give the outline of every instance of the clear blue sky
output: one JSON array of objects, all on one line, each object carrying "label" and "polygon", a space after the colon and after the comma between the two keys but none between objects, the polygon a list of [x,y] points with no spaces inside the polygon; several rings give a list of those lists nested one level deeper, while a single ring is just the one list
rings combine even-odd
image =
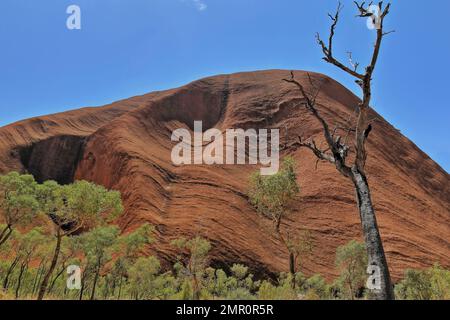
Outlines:
[{"label": "clear blue sky", "polygon": [[[101,105],[126,97],[178,86],[202,77],[222,73],[278,68],[289,69],[304,69],[326,73],[353,90],[358,91],[352,79],[322,61],[320,52],[314,40],[316,30],[326,36],[329,23],[326,13],[335,9],[337,2],[328,0],[57,0],[0,0],[0,126],[24,118],[87,106]],[[449,22],[450,0],[415,1],[409,0],[394,0],[392,13],[387,22],[388,27],[397,30],[385,41],[375,81],[374,106],[380,113],[446,169],[450,171],[450,118],[449,99],[450,51]],[[363,62],[367,60],[374,34],[366,28],[364,20],[354,18],[355,11],[351,1],[343,1],[345,5],[342,22],[338,29],[335,52],[345,59],[345,52],[351,49],[355,58]],[[69,31],[66,27],[66,8],[71,4],[80,5],[82,12],[82,29]]]}]

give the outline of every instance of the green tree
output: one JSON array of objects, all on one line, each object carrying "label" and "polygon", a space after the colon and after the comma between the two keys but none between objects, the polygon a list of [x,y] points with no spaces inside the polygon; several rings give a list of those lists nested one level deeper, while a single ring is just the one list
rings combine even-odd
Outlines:
[{"label": "green tree", "polygon": [[209,241],[198,236],[189,240],[182,238],[173,241],[171,244],[180,249],[187,251],[188,255],[186,259],[179,258],[180,262],[179,263],[180,270],[178,271],[179,276],[189,279],[192,291],[192,300],[199,300],[200,298],[202,287],[202,279],[205,273],[207,267],[209,250],[211,250],[211,245]]},{"label": "green tree", "polygon": [[145,257],[138,258],[134,265],[130,268],[129,273],[129,278],[132,296],[137,300],[147,299],[148,300],[152,300],[156,298],[160,295],[163,283],[158,276],[161,267],[159,262],[157,258],[150,256],[151,257],[143,258]]},{"label": "green tree", "polygon": [[57,264],[61,248],[61,242],[64,237],[72,235],[85,229],[94,228],[97,226],[111,221],[119,215],[123,210],[120,193],[115,191],[109,191],[103,187],[84,181],[78,181],[70,185],[61,186],[53,181],[48,181],[43,184],[38,186],[37,192],[41,210],[51,218],[54,223],[56,242],[53,255],[50,266],[45,275],[41,283],[38,295],[38,300],[42,300],[48,288],[48,284]]},{"label": "green tree", "polygon": [[114,247],[117,243],[120,231],[117,226],[107,226],[105,227],[99,227],[81,236],[81,247],[87,261],[87,267],[84,269],[92,271],[93,281],[90,296],[90,300],[94,300],[97,287],[100,275],[105,265],[112,260],[112,255]]},{"label": "green tree", "polygon": [[0,218],[3,222],[0,226],[0,247],[8,240],[12,233],[14,228],[19,225],[23,225],[31,221],[37,213],[38,205],[35,196],[37,184],[32,175],[21,175],[16,172],[12,172],[6,175],[0,176]]},{"label": "green tree", "polygon": [[251,292],[257,288],[258,284],[253,281],[253,275],[249,273],[248,267],[240,264],[234,264],[231,268],[232,277],[229,277],[227,281],[228,292],[225,298],[232,300],[252,300],[255,298]]},{"label": "green tree", "polygon": [[[310,256],[313,251],[313,242],[311,232],[308,230],[301,230],[292,234],[288,233],[286,239],[287,237],[287,243],[291,257],[290,262],[290,271],[293,278],[292,280],[295,281],[296,276],[302,268],[305,261],[305,257]],[[291,272],[294,271],[294,273]]]},{"label": "green tree", "polygon": [[144,248],[154,242],[154,235],[155,227],[149,224],[144,224],[132,232],[123,235],[119,238],[116,252],[117,258],[114,264],[112,272],[112,290],[114,294],[118,285],[118,294],[117,299],[120,299],[122,295],[123,281],[128,278],[128,271],[131,267],[141,255]]},{"label": "green tree", "polygon": [[[258,170],[251,178],[249,196],[251,202],[263,217],[271,219],[274,226],[274,230],[275,234],[280,240],[289,252],[289,271],[294,279],[298,264],[299,249],[304,246],[299,243],[302,238],[296,236],[286,228],[282,229],[282,222],[291,212],[291,207],[293,202],[296,198],[300,190],[295,172],[295,163],[292,158],[288,157],[283,160],[282,165],[278,173],[270,176],[262,176]],[[291,285],[295,286],[294,280]]]},{"label": "green tree", "polygon": [[20,292],[24,276],[28,270],[30,262],[36,257],[36,253],[39,251],[40,247],[46,244],[47,238],[40,228],[36,227],[30,231],[25,234],[21,236],[19,249],[21,258],[17,281],[16,280],[15,298],[18,299]]},{"label": "green tree", "polygon": [[289,275],[289,277],[280,277],[277,285],[272,284],[270,281],[264,280],[259,288],[258,293],[258,299],[263,300],[293,300],[297,299],[297,295],[295,291],[292,287],[292,282]]},{"label": "green tree", "polygon": [[328,299],[330,291],[329,286],[324,278],[320,274],[316,274],[309,278],[308,278],[304,284],[304,289],[306,292],[305,299],[310,300]]},{"label": "green tree", "polygon": [[215,269],[211,267],[205,268],[204,285],[206,290],[208,294],[207,295],[212,299],[219,297],[226,297],[228,293],[229,289],[228,287],[229,283],[227,274],[221,269]]},{"label": "green tree", "polygon": [[345,245],[338,247],[336,253],[336,265],[340,273],[338,283],[342,291],[343,297],[354,300],[360,288],[364,287],[367,279],[366,269],[367,271],[367,257],[365,245],[362,243],[353,240]]}]

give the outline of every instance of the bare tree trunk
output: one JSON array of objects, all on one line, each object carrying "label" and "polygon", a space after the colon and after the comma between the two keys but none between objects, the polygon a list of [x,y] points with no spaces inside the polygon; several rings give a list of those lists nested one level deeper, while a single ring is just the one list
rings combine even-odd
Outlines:
[{"label": "bare tree trunk", "polygon": [[39,291],[37,300],[42,300],[47,290],[48,284],[51,276],[57,264],[58,259],[61,247],[61,244],[62,236],[59,229],[58,228],[57,237],[57,241],[52,261],[50,265],[49,269],[45,275],[45,276],[40,286],[40,290]]},{"label": "bare tree trunk", "polygon": [[362,227],[362,229],[368,255],[368,265],[378,267],[380,272],[380,290],[373,290],[374,299],[389,300],[395,299],[388,266],[377,223],[375,212],[372,203],[369,187],[366,176],[353,167],[352,172],[352,179],[356,189],[357,201]]}]

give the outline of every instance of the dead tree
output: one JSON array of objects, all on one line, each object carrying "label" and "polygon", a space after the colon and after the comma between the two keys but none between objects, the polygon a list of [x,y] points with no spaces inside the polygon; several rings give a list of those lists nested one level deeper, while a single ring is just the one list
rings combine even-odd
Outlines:
[{"label": "dead tree", "polygon": [[332,21],[327,45],[317,33],[317,41],[321,48],[324,55],[323,60],[341,69],[345,72],[356,78],[356,83],[362,88],[362,99],[356,109],[354,123],[348,128],[339,128],[345,130],[347,136],[354,135],[354,156],[350,164],[346,163],[351,161],[347,157],[352,151],[346,140],[337,135],[339,127],[332,129],[317,108],[316,99],[320,92],[308,73],[308,78],[315,92],[307,92],[302,84],[295,79],[293,71],[290,79],[283,80],[295,85],[302,95],[302,103],[311,114],[320,122],[327,147],[326,149],[321,149],[312,138],[307,143],[299,136],[299,141],[295,143],[297,146],[307,148],[313,152],[319,161],[326,161],[334,165],[340,174],[351,180],[355,188],[358,207],[367,251],[370,270],[379,271],[379,287],[371,291],[373,299],[385,300],[394,299],[394,294],[384,250],[378,227],[365,170],[367,154],[366,149],[366,143],[372,129],[371,120],[368,118],[372,93],[372,78],[378,59],[383,38],[390,32],[385,32],[383,24],[385,18],[389,13],[391,4],[383,5],[382,0],[375,8],[371,2],[368,6],[364,2],[360,4],[355,1],[358,11],[358,16],[370,18],[376,23],[376,39],[370,64],[366,67],[363,74],[358,71],[359,64],[354,62],[351,53],[349,53],[349,63],[350,67],[336,59],[333,53],[333,43],[336,27],[338,23],[342,7],[340,3],[335,15],[329,15]]}]

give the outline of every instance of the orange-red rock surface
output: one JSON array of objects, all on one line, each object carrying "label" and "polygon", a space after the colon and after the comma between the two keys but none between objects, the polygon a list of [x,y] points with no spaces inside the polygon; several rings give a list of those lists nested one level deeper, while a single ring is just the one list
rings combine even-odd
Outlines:
[{"label": "orange-red rock surface", "polygon": [[[204,130],[213,127],[223,130],[230,128],[279,128],[282,144],[293,141],[300,135],[307,137],[314,136],[321,142],[320,124],[303,108],[296,106],[299,96],[294,87],[282,81],[290,72],[276,70],[219,76],[203,79],[177,89],[149,94],[121,101],[99,108],[88,108],[22,121],[0,128],[0,173],[16,170],[32,172],[39,180],[54,179],[66,184],[74,179],[86,179],[121,191],[126,210],[119,222],[125,232],[147,221],[156,226],[158,241],[150,250],[167,262],[173,261],[175,254],[169,243],[177,237],[200,235],[209,239],[213,244],[212,261],[222,266],[238,262],[249,264],[255,272],[273,272],[286,270],[288,257],[286,250],[267,231],[246,197],[249,177],[257,168],[249,165],[229,166],[173,166],[170,156],[174,144],[170,138],[173,130],[181,127],[192,128],[195,120],[203,120]],[[373,117],[377,117],[368,145],[369,158],[367,172],[382,236],[393,276],[398,279],[406,268],[423,268],[438,262],[450,268],[450,176],[397,130],[374,112]],[[312,256],[307,259],[304,271],[309,274],[321,273],[330,278],[335,275],[334,258],[336,247],[361,236],[359,221],[352,185],[329,164],[319,163],[316,170],[316,160],[309,151],[295,148],[283,151],[296,159],[301,193],[287,225],[293,229],[305,228],[311,230],[315,248]],[[351,92],[333,80],[320,74],[312,74],[313,79],[322,86],[319,98],[320,110],[331,124],[344,123],[351,117],[358,100]],[[295,76],[311,89],[305,73],[298,71]]]}]

